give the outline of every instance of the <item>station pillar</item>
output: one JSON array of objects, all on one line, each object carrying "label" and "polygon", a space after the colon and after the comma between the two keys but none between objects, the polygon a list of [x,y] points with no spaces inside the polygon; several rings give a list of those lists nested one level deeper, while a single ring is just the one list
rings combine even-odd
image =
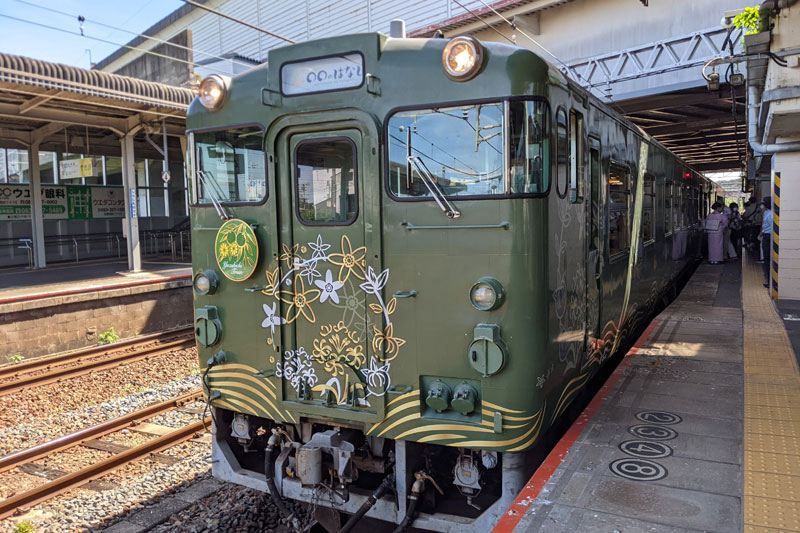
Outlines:
[{"label": "station pillar", "polygon": [[28,152],[30,179],[32,240],[34,268],[38,269],[46,267],[46,262],[44,240],[44,230],[39,159],[39,149],[40,143],[37,141],[30,145]]},{"label": "station pillar", "polygon": [[[773,232],[771,272],[771,294],[774,298],[800,300],[800,178],[800,151],[776,153],[772,155],[772,189],[771,193],[773,206]],[[780,139],[783,141],[800,140],[800,136],[790,139]]]},{"label": "station pillar", "polygon": [[134,136],[138,129],[134,129],[124,135],[121,139],[122,167],[125,201],[125,219],[123,223],[125,232],[127,247],[128,267],[130,271],[136,272],[141,271],[141,253],[139,235],[139,222],[137,204],[137,185],[134,155]]}]

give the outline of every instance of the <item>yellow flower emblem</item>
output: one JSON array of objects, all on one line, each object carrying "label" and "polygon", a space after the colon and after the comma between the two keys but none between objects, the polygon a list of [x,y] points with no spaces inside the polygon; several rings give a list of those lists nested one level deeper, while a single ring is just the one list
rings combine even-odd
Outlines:
[{"label": "yellow flower emblem", "polygon": [[307,319],[311,323],[315,322],[315,314],[310,304],[318,299],[321,291],[317,289],[306,289],[304,284],[303,279],[300,275],[294,275],[293,290],[280,290],[277,295],[280,300],[288,305],[286,313],[286,323],[292,323],[301,315]]},{"label": "yellow flower emblem", "polygon": [[[407,342],[402,339],[393,336],[393,325],[389,324],[382,333],[377,327],[373,327],[374,339],[373,337],[372,346],[375,353],[376,357],[382,361],[392,361],[399,353],[399,348]],[[385,346],[385,357],[380,356]]]},{"label": "yellow flower emblem", "polygon": [[299,244],[294,244],[290,249],[286,244],[282,243],[282,253],[277,260],[281,261],[285,261],[287,265],[290,269],[294,267],[296,261],[302,261],[302,257],[299,255],[298,250]]},{"label": "yellow flower emblem", "polygon": [[343,235],[341,241],[341,253],[335,253],[329,254],[328,259],[330,263],[340,266],[338,277],[339,282],[344,283],[348,280],[351,273],[359,279],[364,280],[366,246],[360,247],[354,250],[348,237]]}]

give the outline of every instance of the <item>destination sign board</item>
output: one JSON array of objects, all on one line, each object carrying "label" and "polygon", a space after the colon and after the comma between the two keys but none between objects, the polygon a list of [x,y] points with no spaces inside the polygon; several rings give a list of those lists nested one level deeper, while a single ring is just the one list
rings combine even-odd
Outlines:
[{"label": "destination sign board", "polygon": [[358,53],[352,53],[305,61],[284,64],[281,68],[281,87],[284,95],[296,95],[340,90],[362,86],[364,79],[364,73],[363,56]]}]

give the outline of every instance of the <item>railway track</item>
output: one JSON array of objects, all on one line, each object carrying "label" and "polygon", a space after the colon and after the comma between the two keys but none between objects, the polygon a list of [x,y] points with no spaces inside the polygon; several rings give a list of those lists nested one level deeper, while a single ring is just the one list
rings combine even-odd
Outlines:
[{"label": "railway track", "polygon": [[[211,417],[204,419],[174,430],[88,466],[77,471],[67,474],[33,489],[15,495],[0,502],[0,520],[10,516],[21,510],[53,498],[62,493],[105,475],[130,463],[169,448],[193,437],[211,422]],[[0,457],[0,473],[85,443],[132,426],[139,422],[180,407],[203,398],[201,390],[196,390],[172,399],[157,403],[135,412],[17,452]]]},{"label": "railway track", "polygon": [[0,366],[0,397],[10,394],[24,388],[54,383],[96,371],[117,367],[128,363],[161,355],[174,350],[194,347],[193,327],[188,327],[122,341],[107,345],[98,346],[45,358],[38,358],[15,365]]}]

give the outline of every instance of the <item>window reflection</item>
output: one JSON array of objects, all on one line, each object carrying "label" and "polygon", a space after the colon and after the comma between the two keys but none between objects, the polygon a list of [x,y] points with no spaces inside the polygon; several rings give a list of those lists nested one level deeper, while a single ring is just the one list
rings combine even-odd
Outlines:
[{"label": "window reflection", "polygon": [[[391,116],[388,122],[389,168],[389,188],[396,197],[431,197],[431,192],[419,175],[417,165],[410,164],[409,158],[416,160],[429,171],[439,190],[447,196],[495,196],[507,194],[534,194],[546,192],[548,186],[549,148],[549,111],[546,103],[537,101],[509,102],[508,125],[504,118],[504,104],[500,102],[402,111]],[[504,170],[505,150],[508,150],[509,170]]]},{"label": "window reflection", "polygon": [[322,224],[351,222],[355,217],[357,209],[357,200],[355,174],[355,148],[349,139],[306,141],[297,146],[295,160],[295,172],[298,215],[304,222]]},{"label": "window reflection", "polygon": [[262,148],[263,132],[259,127],[250,126],[225,130],[198,132],[194,134],[197,157],[198,171],[202,173],[198,185],[198,204],[211,204],[213,199],[222,203],[253,202],[261,201],[266,196],[266,181],[265,158]]}]

